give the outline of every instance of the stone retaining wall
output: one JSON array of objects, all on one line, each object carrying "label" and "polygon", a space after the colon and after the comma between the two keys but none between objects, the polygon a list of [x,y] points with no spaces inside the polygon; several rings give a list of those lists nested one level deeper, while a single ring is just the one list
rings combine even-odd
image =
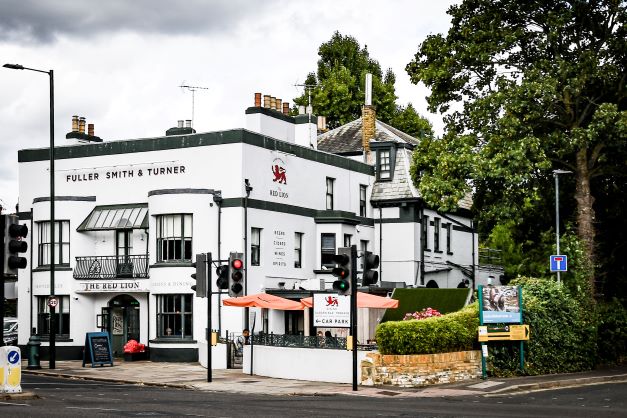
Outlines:
[{"label": "stone retaining wall", "polygon": [[457,382],[481,377],[481,351],[464,351],[460,352],[418,355],[384,355],[377,353],[369,353],[361,363],[361,384],[365,386],[382,385],[394,385],[402,387],[418,387],[433,384]]}]

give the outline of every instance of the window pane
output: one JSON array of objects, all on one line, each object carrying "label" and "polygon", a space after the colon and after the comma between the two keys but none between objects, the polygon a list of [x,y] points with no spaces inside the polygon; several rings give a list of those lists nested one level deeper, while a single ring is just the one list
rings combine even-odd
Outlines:
[{"label": "window pane", "polygon": [[187,214],[189,215],[184,215],[184,236],[187,237],[191,237],[192,235],[192,215]]},{"label": "window pane", "polygon": [[325,249],[330,249],[335,250],[335,234],[322,234],[321,240],[322,242],[322,248]]}]

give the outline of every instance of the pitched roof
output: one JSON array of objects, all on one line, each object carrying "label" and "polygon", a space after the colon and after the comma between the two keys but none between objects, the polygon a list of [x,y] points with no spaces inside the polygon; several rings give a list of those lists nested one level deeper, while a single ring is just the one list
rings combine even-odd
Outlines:
[{"label": "pitched roof", "polygon": [[391,181],[376,181],[373,186],[371,197],[371,201],[395,200],[416,198],[420,196],[419,192],[413,184],[409,171],[411,160],[411,151],[403,148],[398,148],[396,154],[396,162],[393,175]]},{"label": "pitched roof", "polygon": [[[363,151],[362,144],[362,118],[360,118],[318,136],[318,150],[336,154],[353,153]],[[383,142],[390,142],[405,143],[413,145],[417,145],[419,140],[377,119],[375,125],[375,137],[370,141]]]}]

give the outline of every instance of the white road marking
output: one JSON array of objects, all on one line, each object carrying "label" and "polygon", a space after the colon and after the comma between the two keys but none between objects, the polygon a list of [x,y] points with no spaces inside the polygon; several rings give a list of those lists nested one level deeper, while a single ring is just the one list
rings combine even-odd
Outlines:
[{"label": "white road marking", "polygon": [[21,406],[32,406],[28,404],[15,403],[9,402],[1,402],[0,400],[0,404],[4,405]]}]

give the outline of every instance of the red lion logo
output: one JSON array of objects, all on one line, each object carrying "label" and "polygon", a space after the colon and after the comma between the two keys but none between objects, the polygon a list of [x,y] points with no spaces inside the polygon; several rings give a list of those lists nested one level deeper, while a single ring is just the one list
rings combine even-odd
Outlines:
[{"label": "red lion logo", "polygon": [[281,167],[277,164],[272,167],[272,171],[274,175],[274,177],[273,182],[277,182],[280,184],[286,184],[286,170],[282,167]]},{"label": "red lion logo", "polygon": [[325,299],[327,305],[325,306],[339,306],[339,303],[337,297],[329,296],[328,295]]}]

